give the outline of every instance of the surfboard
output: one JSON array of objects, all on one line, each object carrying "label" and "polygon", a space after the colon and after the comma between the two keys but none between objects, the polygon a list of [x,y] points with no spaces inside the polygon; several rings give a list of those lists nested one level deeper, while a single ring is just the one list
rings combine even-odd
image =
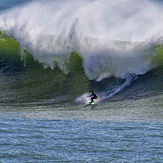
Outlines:
[{"label": "surfboard", "polygon": [[85,107],[90,105],[94,105],[94,102],[91,103],[90,101],[89,103],[85,105]]}]

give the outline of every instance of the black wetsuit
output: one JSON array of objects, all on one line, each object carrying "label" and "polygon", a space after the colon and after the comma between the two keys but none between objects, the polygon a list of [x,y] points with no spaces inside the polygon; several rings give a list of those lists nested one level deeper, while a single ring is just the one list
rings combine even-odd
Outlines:
[{"label": "black wetsuit", "polygon": [[[90,103],[94,102],[93,99],[96,99],[97,98],[97,95],[93,91],[92,94],[89,97],[91,97],[91,102]],[[91,96],[92,96],[92,97]]]}]

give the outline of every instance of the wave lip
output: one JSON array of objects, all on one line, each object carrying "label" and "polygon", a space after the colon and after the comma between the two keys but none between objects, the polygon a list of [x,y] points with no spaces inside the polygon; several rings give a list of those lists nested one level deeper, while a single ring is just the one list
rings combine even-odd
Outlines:
[{"label": "wave lip", "polygon": [[[150,2],[144,0],[139,3],[135,0],[131,2],[128,0],[109,2],[105,0],[99,1],[76,1],[73,0],[69,1],[34,1],[0,13],[0,28],[4,34],[13,38],[18,42],[21,50],[22,56],[25,55],[24,49],[30,52],[36,60],[43,64],[44,68],[50,67],[53,70],[56,66],[66,73],[70,73],[67,64],[72,52],[76,52],[82,60],[85,73],[90,80],[94,79],[98,81],[111,76],[126,78],[130,75],[144,74],[158,65],[152,61],[155,54],[154,50],[155,46],[155,41],[151,42],[151,38],[158,38],[163,34],[162,30],[163,25],[159,23],[162,18],[162,11],[157,3]],[[30,11],[35,11],[35,14],[34,14]]]}]

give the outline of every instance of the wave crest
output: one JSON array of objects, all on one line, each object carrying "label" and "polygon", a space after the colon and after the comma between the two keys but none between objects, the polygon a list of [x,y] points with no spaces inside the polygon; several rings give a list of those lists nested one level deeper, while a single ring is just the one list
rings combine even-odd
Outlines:
[{"label": "wave crest", "polygon": [[123,78],[125,78],[131,74],[135,74],[136,75],[145,73],[155,67],[158,64],[152,60],[155,58],[155,45],[151,44],[150,40],[155,37],[158,38],[163,34],[163,27],[161,22],[162,18],[162,11],[158,4],[143,0],[140,5],[136,0],[131,2],[128,0],[109,2],[105,0],[99,1],[92,1],[88,0],[84,1],[77,1],[72,0],[68,1],[49,1],[45,3],[45,1],[35,1],[0,13],[0,28],[6,35],[14,38],[19,44],[23,56],[24,54],[24,49],[28,51],[33,55],[34,59],[42,63],[45,68],[49,67],[53,69],[57,66],[66,73],[70,72],[67,66],[72,52],[75,52],[79,55],[83,62],[83,66],[86,74],[89,79],[93,79],[100,80],[112,76]]}]

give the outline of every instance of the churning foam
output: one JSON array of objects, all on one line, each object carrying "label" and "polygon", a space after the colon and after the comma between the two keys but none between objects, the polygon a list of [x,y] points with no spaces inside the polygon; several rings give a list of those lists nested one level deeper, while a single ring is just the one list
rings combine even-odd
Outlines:
[{"label": "churning foam", "polygon": [[154,45],[149,43],[151,39],[159,37],[163,35],[163,25],[161,20],[163,20],[162,7],[157,4],[144,0],[140,2],[136,0],[117,0],[113,1],[103,0],[81,0],[77,1],[73,0],[53,1],[36,1],[5,11],[0,14],[0,29],[8,35],[13,37],[20,45],[20,49],[27,48],[34,58],[44,65],[44,67],[51,67],[52,69],[57,65],[65,72],[69,72],[64,62],[67,62],[71,52],[76,51],[83,60],[83,64],[86,75],[91,79],[101,80],[112,75],[124,78],[131,74],[142,74],[153,68],[151,58],[155,55],[151,50]]}]

